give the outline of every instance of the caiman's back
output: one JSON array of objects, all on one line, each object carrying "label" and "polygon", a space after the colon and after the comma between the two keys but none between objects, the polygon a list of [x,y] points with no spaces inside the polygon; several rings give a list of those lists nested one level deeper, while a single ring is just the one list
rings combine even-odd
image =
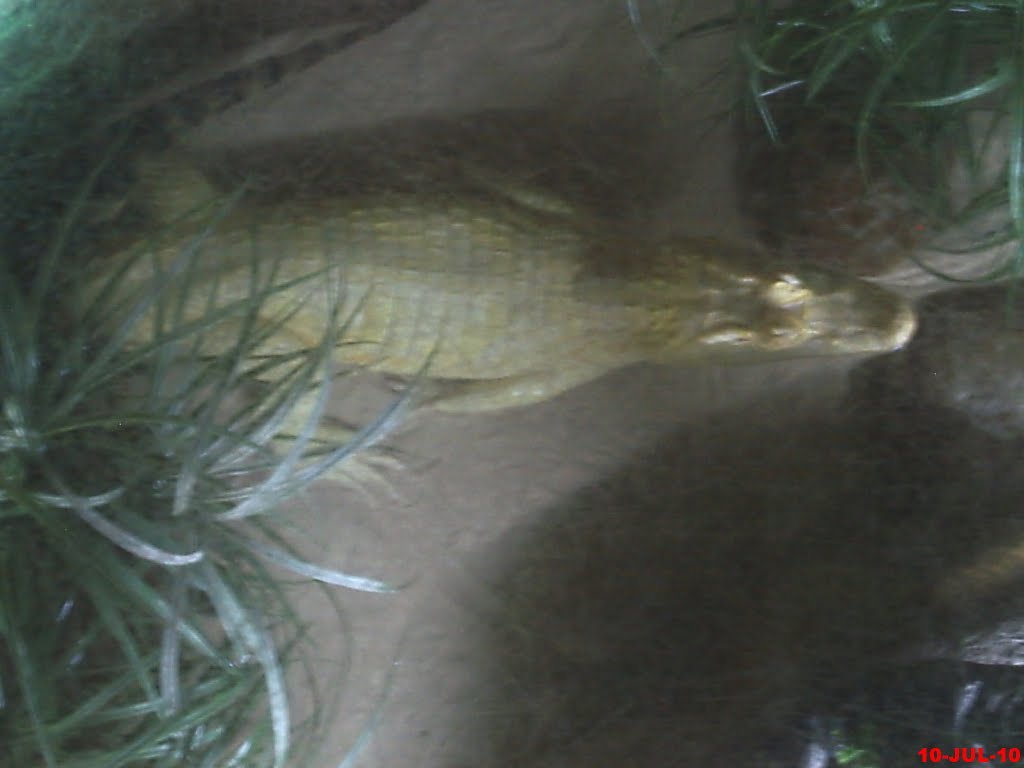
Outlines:
[{"label": "caiman's back", "polygon": [[[322,203],[285,216],[276,237],[267,224],[259,226],[272,242],[288,243],[290,255],[283,264],[284,277],[323,270],[325,253],[337,264],[344,294],[342,316],[348,324],[337,359],[400,375],[415,375],[430,359],[428,376],[443,379],[499,379],[560,367],[615,368],[637,359],[634,311],[624,305],[584,302],[577,289],[590,243],[590,233],[558,214],[525,210],[506,200],[457,198],[437,201],[392,196],[331,207]],[[325,307],[323,293],[300,310],[288,327],[310,334],[304,341],[312,343],[322,335]],[[300,238],[286,229],[298,226],[309,235],[308,243],[299,245]]]},{"label": "caiman's back", "polygon": [[[118,292],[136,296],[157,279],[179,295],[185,319],[193,321],[230,302],[244,302],[258,284],[288,287],[268,293],[258,318],[270,331],[263,350],[290,351],[319,343],[329,322],[337,322],[336,361],[400,375],[463,381],[461,396],[447,401],[454,410],[486,410],[539,401],[633,362],[744,362],[800,356],[827,356],[893,350],[907,341],[914,328],[914,314],[905,301],[871,284],[808,267],[785,269],[720,243],[679,240],[662,243],[626,238],[561,209],[536,205],[527,197],[481,191],[437,196],[402,194],[292,199],[273,206],[241,200],[225,216],[188,217],[156,230],[107,263],[113,270],[132,252],[147,252],[129,268]],[[231,334],[209,337],[203,351],[216,355],[231,348]],[[169,183],[164,191],[179,209],[189,196]],[[148,331],[142,323],[133,333],[141,338]]]}]

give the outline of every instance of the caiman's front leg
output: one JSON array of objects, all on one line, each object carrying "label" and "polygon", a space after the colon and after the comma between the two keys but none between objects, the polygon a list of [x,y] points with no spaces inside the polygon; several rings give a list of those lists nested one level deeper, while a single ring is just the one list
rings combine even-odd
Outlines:
[{"label": "caiman's front leg", "polygon": [[493,411],[543,402],[607,373],[605,368],[587,366],[559,370],[534,372],[497,379],[455,381],[445,382],[441,395],[424,401],[423,406],[450,413],[468,413]]},{"label": "caiman's front leg", "polygon": [[[380,468],[389,466],[393,469],[398,460],[381,450],[378,443],[393,430],[407,413],[407,402],[397,402],[378,415],[376,421],[361,429],[347,425],[329,414],[321,414],[312,435],[306,453],[312,452],[326,456],[332,452],[350,447],[352,451],[322,475],[327,479],[354,482],[361,487],[383,484]],[[276,440],[283,452],[291,449],[296,438],[306,430],[310,421],[314,418],[320,393],[315,389],[300,397],[291,408],[280,427]]]}]

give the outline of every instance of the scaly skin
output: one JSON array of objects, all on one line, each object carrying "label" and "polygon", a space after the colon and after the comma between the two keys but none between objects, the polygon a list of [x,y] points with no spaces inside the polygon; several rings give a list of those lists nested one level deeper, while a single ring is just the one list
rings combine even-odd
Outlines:
[{"label": "scaly skin", "polygon": [[[485,194],[441,200],[394,194],[365,199],[308,199],[268,207],[242,201],[199,244],[199,270],[188,290],[185,317],[193,320],[209,310],[211,288],[217,284],[216,305],[246,297],[254,252],[266,271],[280,254],[276,281],[299,281],[266,301],[260,318],[268,321],[294,311],[266,345],[267,350],[285,351],[317,344],[330,309],[329,281],[342,291],[340,319],[345,323],[335,362],[408,377],[423,371],[431,379],[458,383],[435,405],[453,411],[492,410],[542,401],[615,369],[634,363],[740,363],[799,357],[877,353],[897,349],[910,339],[915,326],[914,312],[903,299],[872,284],[810,267],[782,268],[735,247],[712,241],[635,242],[563,211],[539,209],[516,197]],[[104,263],[104,275],[136,248],[144,247],[168,270],[204,226],[194,216],[163,228]],[[120,290],[137,296],[153,278],[153,260],[144,257],[130,268]],[[137,341],[149,333],[146,322],[138,324]],[[175,191],[179,207],[187,196]]]},{"label": "scaly skin", "polygon": [[[270,334],[253,352],[249,372],[272,383],[284,368],[260,369],[257,355],[316,348],[333,316],[338,323],[333,362],[408,377],[422,375],[446,384],[433,407],[462,412],[496,410],[543,401],[613,370],[634,363],[741,363],[797,357],[879,353],[903,346],[915,330],[915,315],[905,300],[870,283],[812,268],[779,268],[752,253],[712,241],[637,242],[534,196],[483,193],[439,198],[396,194],[355,199],[305,198],[271,206],[240,199],[227,213],[222,202],[200,214],[180,215],[210,191],[199,176],[174,161],[156,174],[158,185],[145,196],[161,222],[95,262],[98,274],[86,287],[85,296],[102,296],[102,308],[114,325],[139,302],[160,296],[165,322],[178,313],[188,322],[236,302],[239,310],[206,332],[198,354],[222,355],[237,347],[239,329],[254,285],[289,286],[268,294],[260,306],[259,321]],[[329,477],[364,483],[380,480],[366,454],[332,468]],[[310,421],[317,398],[315,391],[296,404],[278,433],[284,437],[300,434]],[[151,341],[156,312],[151,309],[129,330],[128,344]],[[348,444],[353,432],[323,419],[316,434],[319,441]],[[120,272],[116,289],[101,295],[102,286]]]}]

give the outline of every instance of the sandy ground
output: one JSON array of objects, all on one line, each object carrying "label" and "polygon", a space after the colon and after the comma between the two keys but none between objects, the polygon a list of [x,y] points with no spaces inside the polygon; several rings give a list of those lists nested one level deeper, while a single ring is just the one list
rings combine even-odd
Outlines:
[{"label": "sandy ground", "polygon": [[[739,764],[762,748],[787,746],[774,722],[802,722],[795,695],[843,667],[830,653],[830,637],[862,630],[864,655],[897,652],[926,589],[904,572],[898,587],[861,578],[893,549],[861,489],[856,438],[836,410],[851,363],[809,362],[744,370],[639,368],[621,372],[541,405],[491,416],[418,416],[392,442],[407,468],[387,474],[393,488],[365,495],[340,485],[316,488],[296,528],[308,533],[312,556],[342,568],[406,585],[395,595],[343,595],[344,627],[313,594],[302,593],[326,676],[344,664],[340,709],[319,765],[336,766],[361,736],[368,737],[350,766],[447,768]],[[640,0],[642,35],[630,23],[626,2],[611,0],[433,0],[388,30],[349,48],[205,125],[190,141],[200,150],[380,130],[423,121],[509,112],[511,126],[535,109],[561,117],[578,144],[630,181],[622,197],[643,200],[644,227],[744,238],[736,203],[733,132],[715,117],[729,105],[728,37],[703,38],[654,64],[644,42],[660,44],[669,28],[657,2]],[[715,3],[687,5],[691,22],[715,12]]]}]

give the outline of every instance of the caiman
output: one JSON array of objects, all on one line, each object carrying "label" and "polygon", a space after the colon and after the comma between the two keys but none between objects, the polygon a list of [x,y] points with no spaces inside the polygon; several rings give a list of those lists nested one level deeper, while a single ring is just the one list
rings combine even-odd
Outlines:
[{"label": "caiman", "polygon": [[[297,282],[265,300],[259,318],[277,326],[266,348],[281,352],[314,346],[321,340],[332,305],[325,276],[330,276],[341,304],[336,364],[447,383],[433,406],[459,412],[494,410],[544,401],[613,370],[635,363],[749,363],[801,357],[826,357],[891,351],[906,343],[915,330],[915,314],[906,300],[871,283],[810,266],[784,266],[754,250],[709,240],[640,241],[530,193],[486,191],[425,196],[405,192],[331,198],[306,197],[272,204],[242,198],[215,223],[193,216],[170,216],[197,199],[202,177],[178,164],[167,165],[158,186],[164,223],[99,261],[101,281],[133,259],[117,291],[123,297],[146,295],[158,273],[161,281],[186,279],[172,267],[185,253],[196,249],[196,270],[189,277],[183,316],[190,321],[251,291],[253,259],[276,266],[276,282]],[[153,327],[140,321],[129,339],[141,344]]]}]

